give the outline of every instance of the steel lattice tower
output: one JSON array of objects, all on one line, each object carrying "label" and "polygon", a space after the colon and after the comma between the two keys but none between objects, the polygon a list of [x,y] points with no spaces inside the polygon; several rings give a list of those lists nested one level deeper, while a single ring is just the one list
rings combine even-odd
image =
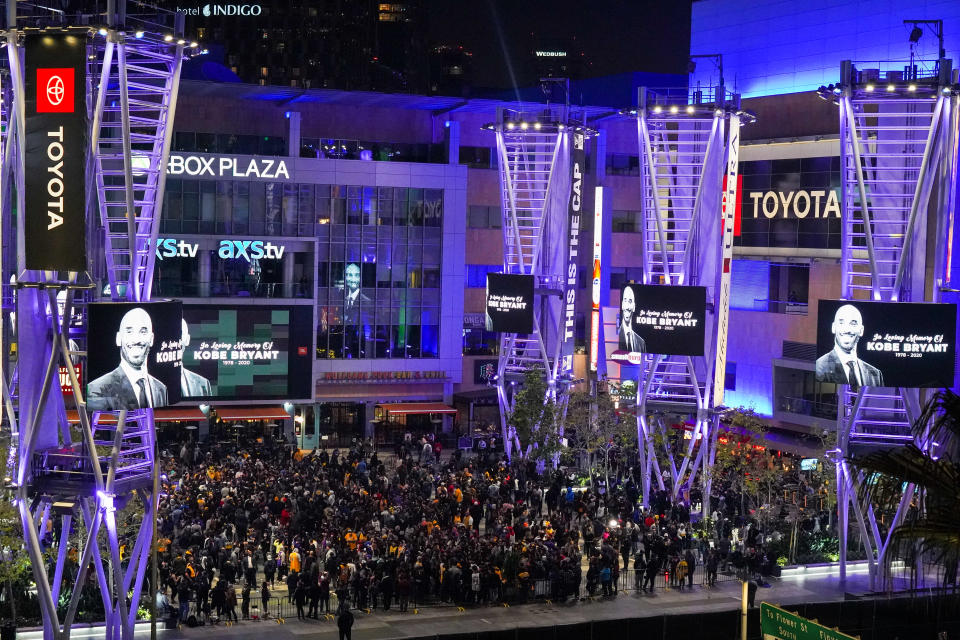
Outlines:
[{"label": "steel lattice tower", "polygon": [[576,144],[581,150],[589,132],[583,124],[570,121],[569,106],[555,104],[525,111],[500,109],[496,123],[486,126],[496,133],[501,196],[504,259],[503,273],[534,275],[535,289],[533,334],[501,333],[496,386],[505,446],[508,454],[519,442],[507,419],[513,409],[514,393],[525,372],[536,367],[543,369],[547,384],[547,397],[563,407],[571,380],[572,359],[563,355],[565,325],[563,297],[568,285],[568,262],[571,258],[568,205],[571,185],[571,152]]},{"label": "steel lattice tower", "polygon": [[[703,473],[713,465],[716,448],[719,414],[712,409],[722,404],[733,233],[733,216],[736,194],[740,123],[753,117],[740,110],[739,96],[727,93],[722,85],[706,91],[640,89],[637,109],[629,113],[637,118],[641,174],[643,229],[643,284],[703,286],[707,288],[706,341],[703,357],[644,354],[637,387],[637,425],[640,460],[643,470],[643,502],[648,505],[652,480],[664,491],[664,475],[669,472],[672,494],[675,499],[683,487],[692,487],[700,473],[705,512],[709,512],[710,473]],[[695,424],[685,452],[671,450],[667,438],[662,438],[669,469],[660,469],[654,437],[670,433],[665,414],[693,415]]]},{"label": "steel lattice tower", "polygon": [[[4,413],[16,450],[14,488],[35,580],[47,640],[68,639],[88,572],[94,571],[106,613],[106,639],[131,639],[153,542],[158,495],[155,433],[152,409],[89,414],[74,366],[84,358],[84,330],[74,326],[75,303],[93,301],[107,286],[112,300],[143,301],[150,300],[154,254],[182,59],[191,49],[181,37],[183,19],[136,2],[137,15],[110,1],[104,14],[70,16],[27,2],[10,2],[7,9],[6,52],[10,88],[5,97],[1,201],[5,259],[10,247],[23,247],[23,235],[13,238],[11,216],[22,216],[15,227],[23,230],[25,141],[24,34],[40,29],[66,30],[87,41],[87,84],[84,88],[90,125],[86,174],[87,186],[88,270],[84,272],[27,271],[20,249],[15,263],[0,272],[15,275],[17,363],[11,390],[4,379]],[[122,565],[116,513],[135,497],[141,501],[145,512]],[[80,432],[71,434],[57,372],[62,365],[68,371]],[[82,522],[85,532],[77,567],[66,586],[70,531]],[[52,572],[44,556],[45,547],[54,553]],[[73,592],[66,606],[61,605],[61,593]],[[4,292],[4,321],[11,309]]]},{"label": "steel lattice tower", "polygon": [[[842,298],[893,302],[941,301],[940,283],[945,281],[949,222],[953,207],[957,133],[957,105],[956,78],[949,59],[925,65],[932,73],[917,73],[917,68],[891,62],[888,67],[860,70],[847,60],[841,64],[841,83],[820,88],[820,96],[839,104],[843,196],[842,219]],[[841,578],[846,576],[847,541],[851,507],[867,556],[872,588],[883,582],[880,572],[890,541],[890,533],[902,520],[916,491],[914,485],[906,485],[893,521],[879,522],[871,505],[857,498],[864,477],[850,466],[846,457],[860,446],[893,447],[912,442],[925,451],[933,444],[913,437],[911,427],[920,414],[923,400],[920,389],[863,387],[853,392],[847,384],[839,386],[836,456]]]}]

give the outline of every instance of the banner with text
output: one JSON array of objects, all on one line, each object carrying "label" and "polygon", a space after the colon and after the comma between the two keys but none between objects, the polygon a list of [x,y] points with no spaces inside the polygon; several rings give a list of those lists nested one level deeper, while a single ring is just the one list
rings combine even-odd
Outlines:
[{"label": "banner with text", "polygon": [[575,340],[575,328],[576,316],[575,307],[578,282],[578,270],[579,240],[583,199],[583,182],[585,171],[585,147],[586,135],[580,132],[574,132],[571,137],[571,175],[570,194],[568,202],[568,243],[566,276],[562,303],[564,324],[562,335],[560,373],[572,372]]},{"label": "banner with text", "polygon": [[486,330],[496,332],[530,334],[533,330],[534,276],[518,274],[500,274],[488,273],[486,291]]},{"label": "banner with text", "polygon": [[77,271],[87,270],[85,238],[85,169],[87,148],[86,69],[86,34],[45,33],[25,35],[25,194],[24,229],[25,265],[27,269]]},{"label": "banner with text", "polygon": [[197,399],[241,400],[306,399],[312,397],[312,308],[304,306],[188,305],[184,307],[183,337],[184,363],[181,384],[184,398]]},{"label": "banner with text", "polygon": [[876,302],[833,300],[819,300],[818,310],[816,379],[821,382],[858,386],[901,387],[952,387],[954,379],[957,310],[955,304]]},{"label": "banner with text", "polygon": [[617,347],[610,359],[637,365],[644,353],[675,355],[702,356],[704,352],[706,292],[705,287],[627,284],[622,287]]}]

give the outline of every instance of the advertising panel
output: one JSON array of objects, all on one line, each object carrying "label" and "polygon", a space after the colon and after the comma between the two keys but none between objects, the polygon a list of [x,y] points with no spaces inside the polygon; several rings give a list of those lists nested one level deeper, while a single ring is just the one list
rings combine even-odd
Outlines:
[{"label": "advertising panel", "polygon": [[819,382],[848,384],[854,389],[861,387],[949,387],[953,385],[955,364],[956,304],[874,302],[833,300],[819,300],[818,310],[816,378]]},{"label": "advertising panel", "polygon": [[497,373],[498,363],[498,359],[478,359],[474,361],[474,384],[480,385],[483,384],[492,384]]},{"label": "advertising panel", "polygon": [[561,373],[573,371],[574,336],[576,315],[575,311],[579,247],[579,239],[583,198],[582,188],[585,169],[585,134],[576,131],[571,138],[571,173],[570,196],[568,202],[568,243],[566,276],[563,295],[564,323],[561,347]]},{"label": "advertising panel", "polygon": [[24,256],[26,269],[80,271],[87,270],[85,246],[85,164],[87,151],[86,68],[86,36],[64,33],[46,33],[25,35],[25,167]]},{"label": "advertising panel", "polygon": [[306,306],[202,305],[186,305],[184,309],[181,331],[184,348],[183,371],[179,384],[184,399],[243,400],[305,399],[311,397],[312,361],[312,309]]},{"label": "advertising panel", "polygon": [[610,359],[636,364],[644,353],[697,356],[704,354],[705,320],[705,301],[706,291],[705,287],[626,284],[622,288],[617,348]]},{"label": "advertising panel", "polygon": [[533,329],[534,276],[530,275],[488,273],[486,291],[486,330],[495,332],[529,334]]},{"label": "advertising panel", "polygon": [[113,411],[163,407],[180,401],[181,364],[183,352],[181,338],[182,305],[178,300],[143,303],[91,303],[89,307],[87,407],[96,411]]}]

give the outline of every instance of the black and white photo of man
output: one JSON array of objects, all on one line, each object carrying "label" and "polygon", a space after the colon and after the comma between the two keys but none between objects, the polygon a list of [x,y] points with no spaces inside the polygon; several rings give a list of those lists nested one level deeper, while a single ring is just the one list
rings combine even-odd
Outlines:
[{"label": "black and white photo of man", "polygon": [[[187,369],[186,367],[181,367],[181,393],[183,398],[208,397],[212,395],[212,389],[210,380],[205,377]],[[191,339],[188,326],[185,320],[182,320],[181,342],[184,350],[189,346]]]},{"label": "black and white photo of man", "polygon": [[846,304],[839,307],[834,316],[831,331],[834,336],[834,348],[829,352],[819,357],[816,362],[816,379],[821,382],[830,382],[850,385],[852,391],[864,386],[884,386],[882,371],[858,358],[857,345],[864,332],[862,313],[853,304]]},{"label": "black and white photo of man", "polygon": [[344,324],[349,325],[353,325],[360,324],[360,304],[371,302],[370,298],[366,296],[360,291],[361,281],[361,273],[360,266],[355,263],[350,263],[345,267],[344,274],[344,292],[345,296],[344,307]]},{"label": "black and white photo of man", "polygon": [[88,386],[87,406],[92,410],[131,410],[153,407],[161,407],[168,404],[167,386],[149,374],[147,366],[150,352],[154,345],[153,323],[149,314],[142,308],[136,307],[124,314],[120,322],[115,341],[120,350],[120,363],[114,370],[90,382]]},{"label": "black and white photo of man", "polygon": [[632,322],[636,307],[636,299],[633,287],[627,286],[623,288],[620,307],[620,321],[618,347],[619,350],[634,353],[644,353],[646,350],[646,345],[644,339],[633,330]]}]

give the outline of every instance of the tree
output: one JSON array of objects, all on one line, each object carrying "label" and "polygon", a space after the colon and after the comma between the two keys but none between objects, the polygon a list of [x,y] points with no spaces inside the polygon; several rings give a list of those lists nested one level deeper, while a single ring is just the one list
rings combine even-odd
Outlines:
[{"label": "tree", "polygon": [[595,397],[586,392],[578,391],[569,395],[567,414],[564,424],[564,433],[571,448],[581,451],[587,458],[589,466],[593,467],[601,463],[605,480],[608,487],[611,473],[611,463],[625,463],[628,452],[635,452],[637,440],[636,430],[633,422],[622,418],[618,413],[611,397],[607,394],[599,394]]},{"label": "tree", "polygon": [[16,621],[17,613],[16,609],[15,586],[29,579],[32,571],[28,555],[23,550],[23,533],[20,522],[19,514],[12,501],[13,493],[5,488],[12,482],[13,469],[9,467],[9,443],[0,443],[0,478],[3,482],[0,492],[0,584],[6,592],[6,599],[9,603],[11,620]]},{"label": "tree", "polygon": [[917,441],[930,443],[931,447],[924,450],[912,443],[903,446],[849,458],[849,464],[866,475],[859,487],[859,499],[872,504],[879,517],[896,513],[905,484],[913,484],[918,490],[919,502],[892,531],[889,550],[882,559],[886,570],[896,560],[912,559],[918,553],[945,567],[947,577],[956,579],[957,565],[960,560],[960,433],[960,396],[945,388],[931,398],[911,428]]},{"label": "tree", "polygon": [[[740,495],[740,511],[745,514],[748,508],[747,497],[752,498],[754,508],[759,510],[762,504],[771,502],[773,489],[781,479],[782,474],[775,469],[770,469],[769,458],[763,445],[763,439],[768,430],[766,422],[752,410],[741,408],[728,411],[721,417],[721,423],[726,426],[726,432],[719,435],[713,468],[708,468],[706,472],[716,478],[720,478],[736,493]],[[766,515],[761,514],[761,520],[766,520]]]},{"label": "tree", "polygon": [[536,367],[525,372],[523,382],[514,397],[514,408],[507,418],[507,424],[513,427],[520,452],[518,457],[531,457],[537,459],[550,459],[559,451],[560,441],[557,427],[559,422],[560,412],[554,400],[547,397],[548,387],[543,369]]}]

